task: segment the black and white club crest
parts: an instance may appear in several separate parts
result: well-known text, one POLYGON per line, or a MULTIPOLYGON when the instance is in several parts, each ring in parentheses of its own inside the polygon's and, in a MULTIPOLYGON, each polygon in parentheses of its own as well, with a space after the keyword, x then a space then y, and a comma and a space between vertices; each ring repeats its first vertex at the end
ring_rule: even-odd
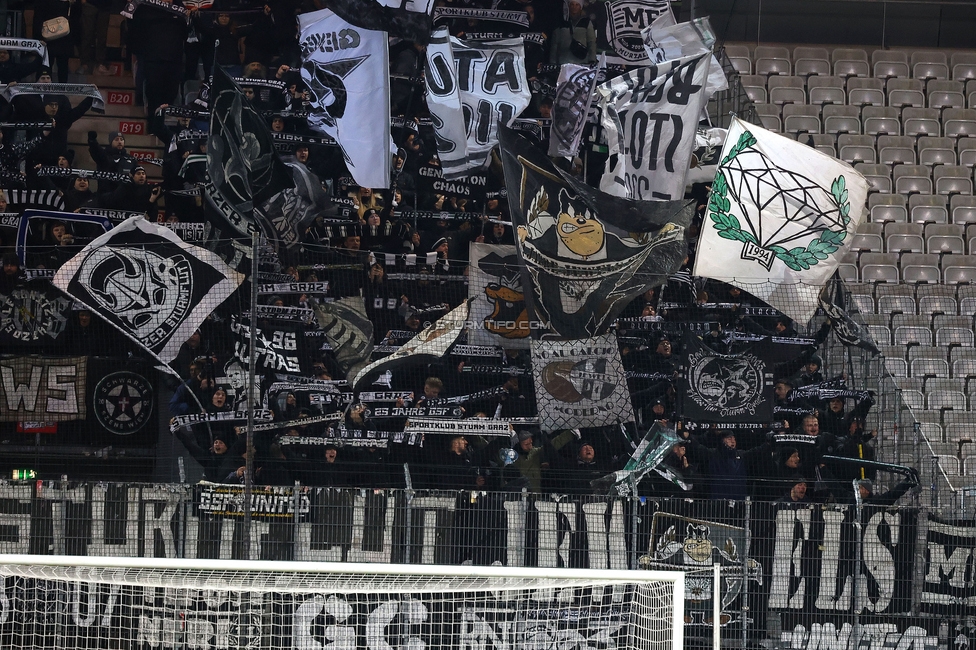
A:
POLYGON ((98 422, 110 432, 117 435, 130 435, 142 429, 148 421, 153 411, 154 392, 152 386, 146 378, 136 373, 125 371, 108 374, 96 385, 94 392, 94 411, 98 422))
POLYGON ((765 399, 763 392, 766 365, 759 357, 748 353, 734 356, 713 354, 704 348, 689 355, 687 365, 688 380, 691 390, 690 396, 706 411, 722 417, 747 413, 752 414, 765 399))

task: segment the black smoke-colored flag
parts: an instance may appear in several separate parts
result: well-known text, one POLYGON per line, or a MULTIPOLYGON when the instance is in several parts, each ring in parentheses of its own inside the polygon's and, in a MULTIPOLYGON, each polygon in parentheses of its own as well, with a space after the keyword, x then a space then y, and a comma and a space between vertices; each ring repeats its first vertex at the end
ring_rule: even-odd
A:
POLYGON ((694 213, 694 201, 635 201, 612 196, 594 189, 556 168, 545 154, 510 129, 500 127, 499 132, 505 176, 513 222, 518 232, 517 250, 533 291, 526 296, 535 312, 535 319, 548 324, 543 337, 587 338, 604 332, 630 300, 651 288, 663 284, 680 266, 688 253, 685 231, 694 213))
POLYGON ((773 359, 782 354, 781 344, 772 343, 770 337, 765 337, 734 354, 721 354, 711 349, 692 333, 686 333, 683 342, 684 358, 675 389, 681 400, 680 411, 689 422, 720 422, 752 423, 767 422, 773 420, 773 359))
POLYGON ((208 183, 204 187, 204 195, 210 203, 237 232, 243 235, 262 233, 276 245, 293 246, 299 242, 301 224, 292 222, 290 214, 282 209, 289 203, 280 196, 287 191, 296 192, 292 172, 278 157, 270 131, 264 119, 253 107, 233 80, 219 66, 215 71, 211 88, 211 103, 212 109, 207 156, 208 183))
POLYGON ((171 230, 134 216, 93 241, 61 267, 52 282, 56 287, 87 307, 167 364, 175 358, 181 346, 216 308, 243 283, 244 277, 232 270, 214 253, 184 242, 171 230))
POLYGON ((364 29, 387 32, 389 36, 425 44, 429 42, 432 28, 430 13, 433 4, 433 0, 405 0, 402 8, 387 6, 374 0, 329 0, 326 5, 341 18, 351 24, 364 29))
POLYGON ((373 326, 366 313, 364 299, 360 296, 341 298, 332 302, 317 303, 314 307, 316 319, 333 351, 340 370, 351 383, 356 374, 368 363, 373 347, 373 326))
POLYGON ((836 275, 825 285, 820 294, 819 299, 820 307, 825 311, 831 322, 833 330, 842 344, 848 347, 857 347, 865 350, 875 355, 879 354, 880 350, 871 338, 868 332, 847 313, 845 306, 848 302, 848 294, 844 282, 836 275))

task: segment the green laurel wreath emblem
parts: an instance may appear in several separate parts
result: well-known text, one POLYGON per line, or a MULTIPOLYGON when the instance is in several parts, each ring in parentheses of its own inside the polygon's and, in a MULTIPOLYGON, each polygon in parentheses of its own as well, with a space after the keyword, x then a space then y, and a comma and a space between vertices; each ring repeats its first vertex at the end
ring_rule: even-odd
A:
POLYGON ((793 271, 808 270, 837 251, 847 236, 846 228, 850 222, 850 204, 845 177, 841 174, 831 184, 831 194, 838 208, 844 228, 836 230, 825 230, 805 247, 797 247, 789 249, 777 245, 766 247, 761 245, 751 232, 743 230, 737 217, 730 212, 731 204, 728 198, 728 184, 721 168, 725 166, 745 149, 756 144, 756 138, 748 130, 742 134, 737 142, 721 162, 719 170, 713 183, 708 206, 710 217, 719 236, 725 239, 749 243, 771 251, 793 271))

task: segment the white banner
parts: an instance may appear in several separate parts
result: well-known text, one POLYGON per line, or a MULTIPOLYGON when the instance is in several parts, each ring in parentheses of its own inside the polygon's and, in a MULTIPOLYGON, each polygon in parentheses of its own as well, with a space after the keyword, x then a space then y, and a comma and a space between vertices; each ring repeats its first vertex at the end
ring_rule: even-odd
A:
POLYGON ((700 113, 706 96, 705 87, 711 54, 699 54, 637 69, 597 86, 610 155, 599 189, 612 195, 638 200, 666 200, 682 198, 700 113))
POLYGON ((487 165, 490 153, 498 141, 497 129, 499 122, 509 125, 529 104, 531 97, 525 70, 523 40, 519 38, 487 42, 462 41, 448 35, 448 28, 441 28, 433 34, 427 50, 427 101, 432 117, 443 174, 446 179, 455 179, 487 165))
POLYGON ((714 182, 699 242, 694 272, 696 276, 720 279, 738 286, 795 320, 807 323, 817 309, 820 289, 834 273, 864 215, 868 186, 864 177, 849 165, 810 147, 735 118, 731 125, 714 182))
POLYGON ((303 62, 301 74, 312 95, 308 121, 312 128, 336 140, 344 153, 346 164, 357 184, 363 187, 386 188, 390 185, 393 144, 390 133, 389 55, 387 33, 353 27, 328 9, 299 15, 301 52, 303 62))

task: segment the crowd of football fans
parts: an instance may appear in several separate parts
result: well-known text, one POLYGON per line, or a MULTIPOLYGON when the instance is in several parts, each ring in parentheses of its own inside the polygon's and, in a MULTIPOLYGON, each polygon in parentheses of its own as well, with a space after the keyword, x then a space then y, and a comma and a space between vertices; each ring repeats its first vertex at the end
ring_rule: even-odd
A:
MULTIPOLYGON (((627 464, 642 433, 657 421, 676 428, 681 439, 662 462, 692 487, 687 491, 653 473, 640 486, 642 493, 678 494, 717 499, 758 498, 788 502, 847 500, 860 468, 823 462, 824 455, 872 458, 873 433, 863 424, 874 399, 868 394, 823 400, 804 386, 843 388, 845 377, 823 378, 816 349, 829 332, 827 324, 777 369, 775 421, 752 429, 721 429, 714 425, 691 426, 682 416, 674 385, 682 353, 681 323, 707 323, 700 336, 714 348, 728 352, 730 331, 798 337, 786 317, 746 315, 763 304, 735 288, 716 282, 702 283, 683 275, 633 300, 616 326, 637 424, 545 433, 530 421, 538 414, 528 349, 507 349, 497 357, 444 356, 438 363, 394 374, 380 389, 405 393, 387 407, 415 408, 455 397, 465 417, 514 419, 511 437, 429 436, 421 442, 391 436, 404 429, 405 418, 376 418, 375 404, 342 402, 342 388, 322 389, 336 398, 311 400, 307 391, 282 390, 268 397, 280 429, 258 434, 248 450, 239 422, 179 427, 175 433, 212 482, 240 483, 250 453, 258 484, 401 487, 477 490, 528 490, 588 494, 606 490, 606 483, 592 483, 627 464), (335 438, 338 430, 390 437, 382 445, 288 444, 290 439, 335 438), (320 421, 329 412, 342 412, 341 423, 320 421), (791 431, 809 436, 810 441, 780 436, 791 431)), ((52 70, 25 52, 0 51, 0 83, 69 81, 69 60, 79 58, 78 74, 107 74, 114 60, 134 70, 137 103, 145 107, 148 130, 162 142, 162 165, 149 170, 129 154, 123 133, 88 131, 87 148, 95 170, 116 174, 95 181, 84 175, 39 174, 46 167, 79 169, 68 129, 92 108, 91 98, 75 103, 68 96, 27 94, 0 101, 3 122, 44 125, 0 129, 0 184, 8 190, 48 190, 59 195, 66 213, 89 208, 137 212, 161 223, 204 223, 207 219, 197 188, 204 179, 207 119, 168 116, 168 107, 206 108, 206 81, 216 64, 235 77, 281 80, 285 90, 242 82, 243 93, 267 116, 272 132, 314 136, 301 116, 308 96, 301 77, 296 15, 325 7, 321 0, 278 0, 265 4, 244 0, 186 1, 186 18, 149 3, 137 3, 133 16, 123 22, 124 53, 105 47, 110 15, 123 7, 118 0, 38 0, 23 4, 33 11, 33 34, 40 34, 44 22, 63 15, 71 24, 71 34, 47 43, 52 70)), ((336 201, 305 232, 301 245, 281 254, 281 273, 299 282, 329 281, 328 297, 363 296, 378 346, 398 346, 467 298, 467 262, 470 243, 515 244, 500 175, 495 168, 483 193, 469 197, 426 191, 418 177, 419 167, 437 165, 435 142, 424 129, 395 129, 398 169, 390 190, 355 187, 336 147, 300 143, 280 153, 291 162, 306 166, 336 201)), ((529 31, 546 35, 544 41, 526 40, 526 71, 536 93, 526 114, 547 125, 558 64, 596 62, 597 46, 590 6, 546 0, 502 0, 493 8, 526 11, 529 31)), ((227 376, 235 350, 224 313, 219 312, 185 343, 173 366, 182 379, 169 385, 171 416, 229 411, 241 396, 227 376)), ((8 293, 25 280, 24 269, 56 269, 87 243, 69 221, 48 220, 38 227, 33 244, 18 256, 5 229, 0 293, 8 293)), ((423 96, 424 47, 394 39, 390 47, 392 115, 422 120, 427 117, 423 96)), ((89 311, 75 311, 69 338, 59 352, 104 356, 111 334, 89 311)), ((312 379, 343 380, 331 351, 312 350, 307 360, 312 379)), ((278 307, 308 307, 313 295, 264 296, 260 301, 278 307)), ((472 18, 451 22, 454 36, 495 31, 472 18)), ((696 185, 690 193, 703 211, 707 188, 696 185)), ((689 265, 693 260, 697 225, 690 230, 689 265)), ((0 212, 7 213, 7 194, 1 195, 0 212)))

